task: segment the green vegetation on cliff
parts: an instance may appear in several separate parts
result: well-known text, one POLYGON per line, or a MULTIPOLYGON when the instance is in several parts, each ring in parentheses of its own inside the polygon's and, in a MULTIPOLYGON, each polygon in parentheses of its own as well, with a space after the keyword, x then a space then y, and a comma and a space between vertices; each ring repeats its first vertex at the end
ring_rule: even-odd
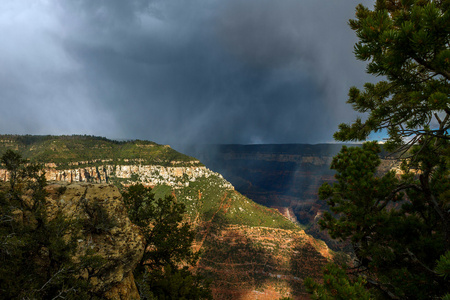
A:
MULTIPOLYGON (((111 164, 112 165, 132 165, 143 164, 166 166, 203 166, 196 159, 180 153, 167 146, 161 145, 148 141, 133 141, 121 142, 109 140, 103 137, 83 136, 64 136, 0 135, 0 154, 12 149, 31 162, 44 163, 55 163, 59 169, 64 168, 81 168, 88 166, 111 164)), ((299 226, 286 219, 277 210, 268 208, 258 204, 236 192, 231 187, 219 174, 205 171, 205 176, 194 178, 190 178, 185 174, 179 177, 173 176, 174 183, 183 185, 176 188, 165 184, 155 186, 153 191, 158 199, 173 194, 182 203, 186 206, 187 213, 192 221, 198 222, 225 222, 230 224, 290 229, 299 229, 299 226)), ((119 186, 140 183, 138 174, 132 174, 131 178, 117 178, 112 175, 108 180, 119 186)))
POLYGON ((167 166, 190 164, 201 165, 198 161, 193 158, 178 152, 166 145, 160 145, 153 142, 137 140, 131 141, 115 141, 100 137, 75 135, 69 136, 0 135, 0 153, 4 153, 7 149, 16 151, 23 157, 33 162, 44 163, 55 163, 58 168, 71 168, 73 163, 78 163, 77 167, 101 165, 107 164, 118 165, 125 165, 130 163, 151 165, 155 164, 167 166))
POLYGON ((192 220, 203 222, 209 222, 253 226, 261 226, 274 228, 291 229, 300 229, 300 226, 290 221, 283 216, 275 209, 271 209, 258 204, 236 191, 223 186, 223 178, 216 176, 200 177, 195 181, 189 183, 189 186, 174 191, 177 198, 186 205, 186 210, 192 220))

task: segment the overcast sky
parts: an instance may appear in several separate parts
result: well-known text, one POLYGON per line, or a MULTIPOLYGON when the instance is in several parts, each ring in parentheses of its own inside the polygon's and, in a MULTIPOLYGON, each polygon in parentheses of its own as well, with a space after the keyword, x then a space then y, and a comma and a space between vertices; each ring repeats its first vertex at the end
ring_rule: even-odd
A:
POLYGON ((331 142, 339 123, 352 121, 356 115, 346 103, 348 88, 353 85, 360 86, 371 78, 365 75, 365 63, 356 61, 352 52, 356 37, 347 25, 348 19, 353 18, 356 5, 361 2, 370 6, 375 1, 298 0, 70 0, 1 0, 0 8, 0 133, 23 134, 90 134, 116 139, 145 139, 165 144, 196 143, 307 143, 331 142))

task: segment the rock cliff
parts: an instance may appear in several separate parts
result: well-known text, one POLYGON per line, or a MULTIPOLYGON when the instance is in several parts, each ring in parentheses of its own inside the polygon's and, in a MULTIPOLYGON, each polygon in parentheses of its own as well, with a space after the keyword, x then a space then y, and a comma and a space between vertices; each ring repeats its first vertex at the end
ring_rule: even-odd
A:
MULTIPOLYGON (((203 177, 208 178, 211 176, 216 176, 223 179, 222 175, 218 174, 203 166, 169 167, 158 165, 104 165, 78 168, 76 164, 70 169, 59 169, 57 165, 53 163, 46 163, 44 170, 47 181, 76 182, 103 183, 114 183, 121 182, 130 184, 139 182, 149 186, 167 185, 176 188, 180 188, 188 186, 190 182, 194 182, 199 178, 203 177)), ((9 173, 4 169, 0 169, 0 179, 4 181, 9 180, 9 173)), ((229 189, 235 189, 228 181, 223 180, 223 186, 229 189)))
MULTIPOLYGON (((299 225, 290 221, 275 209, 259 205, 236 191, 232 185, 220 175, 201 165, 197 160, 178 154, 166 147, 149 142, 136 142, 118 143, 119 150, 109 141, 97 138, 43 138, 27 137, 24 142, 15 148, 20 137, 6 141, 4 148, 20 150, 30 160, 45 163, 46 178, 52 183, 47 187, 50 194, 50 210, 62 209, 68 218, 80 218, 93 228, 84 232, 84 238, 79 240, 79 250, 91 248, 107 259, 108 263, 93 280, 96 289, 109 299, 131 299, 138 297, 131 271, 142 254, 143 247, 141 238, 126 216, 120 194, 117 188, 109 184, 126 185, 140 182, 152 187, 158 198, 169 194, 186 205, 186 217, 198 231, 195 247, 202 255, 196 270, 213 280, 212 288, 216 299, 276 299, 288 295, 295 299, 307 297, 301 281, 308 276, 319 278, 323 264, 333 258, 334 253, 323 243, 306 234, 299 225), (92 222, 95 218, 95 211, 100 208, 106 211, 107 224, 98 228, 92 222), (108 158, 110 152, 117 156, 113 158, 108 158), (149 151, 142 160, 144 150, 149 151)), ((257 155, 245 153, 234 160, 239 162, 253 157, 265 162, 273 174, 271 183, 264 188, 265 181, 253 181, 243 178, 249 174, 262 179, 265 172, 247 165, 236 169, 242 181, 253 188, 249 196, 269 195, 267 186, 287 187, 290 183, 298 189, 295 181, 283 182, 293 171, 284 167, 301 165, 311 169, 299 172, 306 178, 312 168, 326 166, 330 158, 291 154, 272 154, 263 151, 257 155)), ((283 204, 285 210, 293 220, 295 210, 283 204)), ((7 180, 10 175, 4 170, 0 170, 0 179, 7 180)), ((229 159, 233 161, 233 154, 226 154, 229 159)))
POLYGON ((291 230, 263 227, 256 227, 229 225, 219 228, 209 228, 210 232, 203 241, 202 250, 203 254, 198 266, 198 271, 203 275, 214 279, 212 288, 214 299, 278 299, 284 297, 289 297, 293 299, 310 299, 302 283, 306 277, 311 277, 317 280, 321 279, 322 268, 326 263, 334 258, 333 254, 328 248, 325 243, 317 240, 308 235, 302 230, 291 230))
POLYGON ((314 218, 317 211, 320 207, 320 203, 317 203, 317 189, 324 181, 332 181, 334 173, 329 167, 333 157, 340 150, 341 144, 304 145, 217 145, 201 147, 186 148, 187 153, 196 156, 207 166, 213 170, 220 173, 235 186, 237 190, 258 203, 278 209, 283 213, 289 213, 291 219, 293 214, 298 221, 304 224, 309 224, 314 218))
POLYGON ((109 299, 140 299, 135 285, 132 272, 142 257, 144 249, 143 239, 139 231, 130 221, 123 203, 121 195, 117 188, 111 185, 79 183, 72 184, 62 183, 56 183, 47 186, 48 198, 48 214, 50 219, 57 211, 61 211, 67 219, 76 219, 84 224, 81 234, 83 238, 78 240, 77 256, 83 254, 87 249, 91 249, 98 255, 105 259, 105 263, 98 270, 91 270, 96 274, 82 274, 82 276, 90 276, 94 291, 109 299), (98 217, 101 212, 101 218, 98 217))
MULTIPOLYGON (((255 222, 263 222, 261 215, 270 218, 269 224, 276 221, 271 218, 278 218, 274 211, 258 206, 234 191, 220 186, 221 178, 209 178, 201 177, 188 188, 176 190, 174 194, 180 197, 190 189, 197 192, 197 197, 187 201, 197 204, 205 202, 214 210, 213 214, 198 218, 195 223, 198 233, 194 248, 202 253, 201 258, 195 271, 213 280, 212 288, 215 299, 270 299, 290 296, 298 299, 308 296, 303 287, 304 277, 320 278, 322 266, 334 256, 325 243, 314 239, 299 228, 285 229, 262 226, 239 225, 237 219, 245 217, 251 218, 259 209, 255 222), (215 204, 210 190, 224 192, 219 204, 215 204)), ((144 250, 142 237, 128 219, 119 190, 115 186, 106 184, 54 182, 47 186, 48 196, 48 210, 50 218, 57 210, 61 210, 68 219, 77 219, 88 225, 83 227, 83 238, 78 240, 79 254, 90 248, 107 261, 91 280, 96 291, 108 299, 138 299, 139 297, 132 273, 144 250), (94 212, 100 209, 107 213, 100 221, 94 212), (101 221, 106 224, 97 224, 101 221)))
MULTIPOLYGON (((318 189, 325 182, 334 182, 334 171, 329 169, 332 159, 341 149, 342 144, 320 144, 316 145, 300 144, 276 145, 209 145, 185 147, 184 152, 200 159, 205 165, 215 171, 220 173, 235 186, 236 190, 258 203, 270 207, 278 209, 283 215, 295 222, 311 226, 308 231, 320 239, 326 239, 334 249, 339 249, 338 245, 319 230, 317 223, 318 218, 326 207, 326 203, 318 199, 318 189)), ((379 171, 381 173, 385 172, 397 164, 395 160, 383 159, 379 171)))

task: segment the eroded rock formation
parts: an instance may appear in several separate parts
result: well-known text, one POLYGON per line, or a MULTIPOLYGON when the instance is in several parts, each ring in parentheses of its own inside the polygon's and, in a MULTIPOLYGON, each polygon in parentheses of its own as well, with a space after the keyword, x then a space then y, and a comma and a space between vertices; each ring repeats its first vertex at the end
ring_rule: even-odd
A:
MULTIPOLYGON (((46 164, 44 170, 47 181, 78 182, 101 183, 110 183, 124 180, 128 183, 142 183, 149 186, 166 185, 176 188, 181 188, 187 186, 201 177, 217 176, 223 179, 222 175, 218 174, 203 166, 170 167, 158 165, 106 165, 86 167, 78 167, 74 164, 73 168, 60 170, 55 163, 46 164)), ((9 174, 6 169, 0 169, 0 179, 4 181, 9 180, 9 174)), ((228 181, 223 180, 224 187, 228 189, 235 189, 228 181)))
POLYGON ((95 254, 105 259, 105 263, 97 270, 91 270, 96 274, 81 274, 86 277, 90 275, 94 291, 109 299, 139 299, 139 295, 135 285, 132 272, 142 257, 144 250, 144 241, 138 229, 133 225, 129 219, 119 191, 115 186, 104 184, 74 183, 76 184, 56 183, 47 186, 48 195, 48 213, 50 218, 55 215, 57 211, 61 211, 66 218, 79 220, 83 225, 81 234, 82 238, 78 239, 78 247, 76 259, 78 255, 82 255, 88 249, 93 250, 95 254))

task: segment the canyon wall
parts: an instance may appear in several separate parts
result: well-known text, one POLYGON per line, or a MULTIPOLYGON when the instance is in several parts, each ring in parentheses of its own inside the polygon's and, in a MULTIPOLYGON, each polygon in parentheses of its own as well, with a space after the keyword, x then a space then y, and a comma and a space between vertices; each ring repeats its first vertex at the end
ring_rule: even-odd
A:
MULTIPOLYGON (((193 224, 197 229, 197 236, 194 249, 202 254, 195 271, 212 280, 212 292, 215 299, 276 299, 288 296, 294 299, 307 299, 308 295, 303 285, 303 281, 306 277, 321 278, 321 269, 326 263, 334 258, 334 254, 324 243, 313 238, 296 226, 286 229, 263 226, 240 225, 236 220, 255 218, 254 222, 261 222, 263 214, 269 223, 278 222, 275 218, 282 218, 275 210, 259 206, 232 189, 223 178, 205 168, 201 168, 188 177, 192 180, 188 186, 174 186, 173 194, 189 208, 205 206, 210 207, 203 216, 199 216, 193 224), (216 192, 220 201, 216 201, 213 196, 216 192), (186 196, 188 191, 192 192, 193 196, 186 196)), ((117 188, 110 184, 101 184, 81 182, 51 182, 47 187, 49 202, 48 210, 50 218, 55 211, 61 210, 67 218, 85 219, 89 220, 88 209, 98 206, 102 207, 113 224, 101 233, 84 229, 83 238, 78 241, 80 253, 89 248, 107 259, 107 263, 92 280, 95 291, 110 299, 134 299, 138 297, 136 286, 131 272, 142 254, 143 242, 138 230, 130 223, 123 205, 122 198, 117 188)), ((172 172, 167 178, 183 178, 178 172, 183 168, 172 172)), ((132 172, 119 173, 130 179, 137 169, 131 168, 132 172)), ((201 209, 195 208, 193 214, 198 215, 201 209)), ((129 168, 119 168, 123 171, 129 168)))
POLYGON ((139 299, 139 294, 135 284, 132 272, 144 254, 144 239, 137 227, 133 225, 130 221, 119 190, 115 186, 103 184, 76 183, 72 184, 62 183, 54 183, 46 187, 48 194, 47 200, 48 219, 52 219, 57 212, 62 212, 63 216, 68 219, 78 220, 82 224, 92 224, 92 228, 88 226, 83 226, 80 233, 81 238, 77 240, 78 246, 75 260, 87 250, 93 250, 95 254, 106 260, 100 268, 89 271, 88 267, 81 276, 89 278, 94 292, 106 299, 139 299), (94 230, 97 224, 92 223, 92 214, 102 208, 103 220, 109 220, 108 226, 103 226, 101 230, 94 230))
MULTIPOLYGON (((223 170, 227 179, 237 178, 237 185, 247 187, 251 198, 258 199, 257 195, 266 197, 266 203, 272 203, 272 196, 288 197, 279 209, 290 219, 285 218, 277 209, 265 207, 250 200, 234 189, 233 185, 217 173, 201 165, 199 161, 176 152, 168 147, 144 141, 115 142, 93 137, 18 137, 2 149, 20 150, 22 156, 32 161, 46 162, 45 172, 49 185, 48 189, 51 199, 51 207, 65 210, 67 217, 88 218, 86 207, 101 207, 108 211, 108 216, 120 218, 102 234, 86 232, 79 244, 81 248, 91 247, 112 261, 95 283, 99 292, 112 299, 129 299, 136 295, 136 288, 130 271, 141 253, 139 237, 123 213, 123 204, 118 189, 109 183, 120 186, 138 183, 154 187, 155 197, 172 196, 186 206, 186 218, 197 230, 195 249, 200 251, 201 257, 196 270, 212 280, 214 299, 277 299, 288 296, 294 299, 309 299, 302 283, 306 276, 320 278, 322 266, 334 258, 334 253, 323 243, 306 234, 301 226, 290 221, 297 218, 287 191, 304 191, 296 181, 287 181, 294 173, 299 177, 319 179, 311 175, 311 171, 328 164, 331 157, 297 153, 283 149, 282 153, 260 149, 257 153, 240 151, 204 152, 208 155, 216 155, 214 161, 227 165, 223 170), (120 257, 121 252, 128 253, 133 252, 131 261, 120 257), (303 168, 297 171, 299 164, 303 168)), ((0 169, 0 180, 8 180, 9 173, 0 169)), ((203 156, 199 157, 206 162, 212 162, 203 156)))
MULTIPOLYGON (((342 144, 320 144, 316 145, 298 144, 286 145, 209 145, 184 147, 182 151, 199 159, 209 168, 220 173, 235 186, 236 190, 258 203, 269 207, 278 209, 283 215, 295 222, 310 226, 307 232, 312 234, 316 237, 325 240, 336 250, 341 249, 335 241, 330 240, 328 236, 319 230, 317 222, 323 211, 327 209, 325 201, 318 200, 318 188, 325 182, 333 183, 335 171, 329 168, 333 158, 342 148, 342 144)), ((385 153, 382 153, 382 160, 379 170, 380 174, 391 169, 396 165, 396 161, 385 158, 385 153)), ((356 144, 346 146, 361 146, 356 144)))
POLYGON ((197 157, 207 166, 213 170, 220 173, 235 186, 238 191, 260 204, 278 209, 289 218, 296 219, 301 223, 309 225, 323 205, 318 200, 317 193, 318 189, 323 182, 333 182, 334 171, 329 169, 333 156, 338 153, 342 145, 336 144, 322 144, 320 145, 215 145, 200 147, 192 147, 182 150, 191 155, 197 157))
MULTIPOLYGON (((299 228, 285 229, 260 226, 248 226, 224 222, 227 216, 232 215, 234 210, 246 210, 249 215, 260 209, 271 211, 265 207, 259 207, 247 199, 247 206, 243 205, 241 197, 236 191, 221 189, 224 193, 219 204, 213 206, 214 214, 196 223, 197 233, 194 250, 201 253, 200 260, 193 270, 212 280, 212 292, 215 299, 277 299, 288 296, 294 299, 309 299, 303 284, 304 278, 309 277, 320 280, 322 267, 329 261, 334 259, 334 253, 321 241, 314 239, 299 228)), ((85 225, 78 244, 77 256, 83 254, 86 249, 94 250, 96 254, 106 259, 105 265, 95 270, 95 275, 82 273, 82 276, 90 276, 94 291, 106 299, 140 299, 133 276, 132 271, 142 256, 144 249, 143 238, 136 226, 131 223, 127 215, 121 195, 115 186, 108 184, 53 182, 46 187, 48 194, 47 210, 50 219, 60 210, 67 219, 75 219, 87 224, 100 225, 92 222, 92 211, 101 208, 106 215, 109 226, 102 225, 102 231, 85 225)), ((199 191, 198 202, 208 200, 208 186, 199 191)), ((273 212, 268 215, 274 219, 273 212)), ((213 189, 219 188, 212 183, 213 189)))
MULTIPOLYGON (((44 170, 47 181, 78 182, 101 183, 115 183, 118 181, 122 181, 126 183, 133 183, 138 182, 150 186, 167 185, 176 188, 180 188, 189 186, 190 182, 195 182, 198 178, 216 176, 223 179, 222 175, 218 174, 203 166, 168 167, 157 165, 105 165, 82 167, 77 167, 77 164, 73 164, 73 168, 60 170, 57 165, 53 163, 46 163, 44 170)), ((0 169, 0 179, 4 181, 9 180, 9 173, 4 169, 0 169)), ((223 186, 229 189, 235 189, 228 181, 223 180, 223 186)), ((85 164, 88 162, 81 162, 85 164)))

